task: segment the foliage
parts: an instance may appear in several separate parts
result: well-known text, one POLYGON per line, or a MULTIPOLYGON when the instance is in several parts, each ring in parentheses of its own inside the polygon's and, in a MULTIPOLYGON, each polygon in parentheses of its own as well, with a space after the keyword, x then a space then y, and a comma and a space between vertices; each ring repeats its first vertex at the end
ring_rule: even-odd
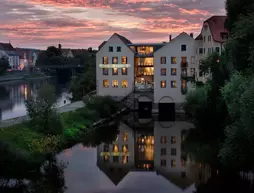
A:
POLYGON ((56 101, 56 97, 54 88, 51 85, 45 84, 40 87, 37 96, 30 96, 26 104, 28 114, 31 120, 31 123, 35 129, 44 134, 50 134, 54 135, 61 134, 63 129, 61 119, 56 110, 54 107, 54 105, 56 101))
POLYGON ((115 101, 109 96, 98 96, 94 97, 86 103, 86 107, 89 109, 92 109, 99 113, 99 116, 102 118, 106 118, 110 116, 115 113, 116 113, 117 110, 119 110, 120 104, 115 101))
POLYGON ((59 146, 60 142, 61 141, 60 136, 48 135, 49 136, 45 136, 42 138, 33 140, 29 145, 29 149, 31 153, 50 154, 48 153, 56 152, 59 146))
POLYGON ((46 51, 48 57, 56 56, 60 56, 61 55, 61 51, 57 48, 54 46, 49 46, 46 51))
POLYGON ((9 67, 9 63, 8 59, 7 59, 3 57, 1 58, 0 59, 0 75, 4 74, 10 66, 9 67))

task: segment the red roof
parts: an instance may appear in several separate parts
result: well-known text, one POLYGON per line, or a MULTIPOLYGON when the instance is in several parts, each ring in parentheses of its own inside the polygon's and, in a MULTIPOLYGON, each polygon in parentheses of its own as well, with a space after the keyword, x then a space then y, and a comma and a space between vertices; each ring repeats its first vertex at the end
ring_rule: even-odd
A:
POLYGON ((207 23, 209 27, 214 41, 221 43, 226 41, 222 37, 223 34, 228 34, 228 30, 226 29, 224 25, 227 18, 227 16, 213 16, 211 17, 205 21, 204 22, 205 25, 207 23))

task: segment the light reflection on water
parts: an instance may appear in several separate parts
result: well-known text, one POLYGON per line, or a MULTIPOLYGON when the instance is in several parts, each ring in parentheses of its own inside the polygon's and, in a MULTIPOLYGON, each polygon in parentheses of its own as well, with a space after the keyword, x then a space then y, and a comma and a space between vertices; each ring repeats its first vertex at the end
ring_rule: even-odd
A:
MULTIPOLYGON (((36 93, 40 86, 46 80, 34 80, 33 82, 29 82, 21 81, 5 83, 0 84, 0 120, 4 120, 13 118, 26 115, 26 111, 25 102, 29 94, 33 94, 36 93)), ((60 85, 59 85, 53 81, 49 82, 54 85, 56 87, 57 101, 57 106, 62 106, 70 103, 69 96, 70 96, 67 90, 64 86, 60 85)))

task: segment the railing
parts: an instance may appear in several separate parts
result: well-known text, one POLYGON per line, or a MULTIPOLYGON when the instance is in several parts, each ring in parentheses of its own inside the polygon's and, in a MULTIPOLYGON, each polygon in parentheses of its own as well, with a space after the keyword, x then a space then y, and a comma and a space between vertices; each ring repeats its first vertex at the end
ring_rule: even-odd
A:
POLYGON ((151 53, 144 53, 136 52, 135 54, 136 56, 145 57, 152 57, 153 56, 153 52, 151 53))

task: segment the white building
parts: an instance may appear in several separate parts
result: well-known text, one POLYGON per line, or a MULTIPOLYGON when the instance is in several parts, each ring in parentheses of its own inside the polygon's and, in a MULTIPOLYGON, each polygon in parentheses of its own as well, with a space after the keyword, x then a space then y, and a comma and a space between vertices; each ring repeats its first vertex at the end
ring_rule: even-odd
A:
POLYGON ((10 43, 0 43, 0 58, 4 57, 8 58, 9 63, 11 68, 14 69, 18 69, 20 63, 19 59, 19 55, 10 43))
POLYGON ((158 50, 154 53, 154 103, 181 103, 183 102, 188 89, 193 87, 187 79, 191 76, 195 81, 195 56, 196 46, 195 41, 193 38, 193 34, 189 35, 184 32, 179 35, 173 39, 163 47, 158 50))
POLYGON ((101 45, 99 50, 96 55, 96 78, 97 94, 100 95, 126 96, 127 94, 131 93, 133 89, 134 79, 134 52, 126 45, 132 43, 128 39, 115 33, 109 38, 109 40, 101 45))
POLYGON ((97 166, 110 178, 112 182, 116 185, 123 179, 125 175, 127 175, 130 170, 134 168, 135 163, 135 159, 134 152, 135 154, 134 145, 134 134, 132 130, 127 126, 125 124, 121 124, 119 128, 119 134, 116 140, 116 141, 111 144, 105 144, 103 143, 97 147, 97 166))
POLYGON ((228 37, 228 32, 224 25, 225 22, 227 17, 225 16, 213 16, 203 22, 203 25, 200 33, 195 40, 196 40, 196 60, 197 72, 196 76, 199 81, 205 81, 206 77, 202 75, 201 71, 199 74, 199 67, 201 63, 202 59, 203 59, 210 54, 216 52, 220 54, 224 48, 225 42, 227 41, 228 37))

